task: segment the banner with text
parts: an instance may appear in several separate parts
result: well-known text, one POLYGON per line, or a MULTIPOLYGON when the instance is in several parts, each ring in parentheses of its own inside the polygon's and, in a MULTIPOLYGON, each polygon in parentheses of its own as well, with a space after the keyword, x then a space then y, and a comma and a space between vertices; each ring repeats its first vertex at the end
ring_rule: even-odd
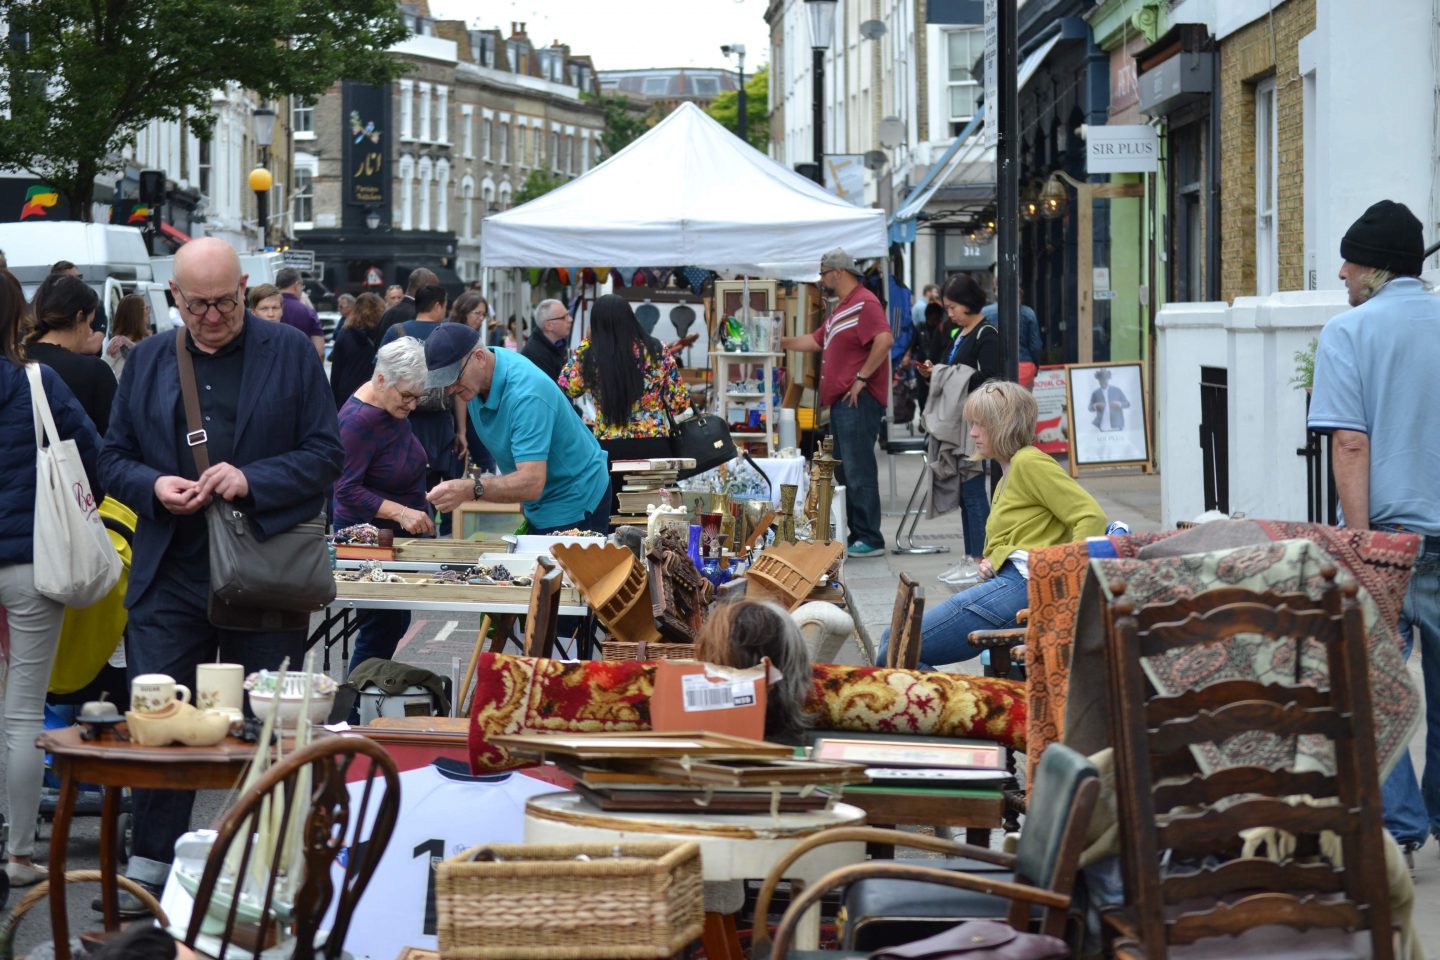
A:
POLYGON ((346 163, 343 193, 346 204, 382 208, 387 205, 389 176, 386 160, 388 150, 387 107, 388 87, 346 82, 344 86, 344 116, 342 120, 342 135, 344 139, 346 163))

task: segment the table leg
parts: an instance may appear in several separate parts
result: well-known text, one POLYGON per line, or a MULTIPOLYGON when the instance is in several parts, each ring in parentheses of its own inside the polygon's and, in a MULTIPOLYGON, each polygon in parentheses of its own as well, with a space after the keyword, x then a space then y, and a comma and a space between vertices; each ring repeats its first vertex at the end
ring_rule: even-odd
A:
POLYGON ((100 830, 100 844, 101 896, 105 929, 110 932, 119 929, 118 886, 116 878, 118 871, 118 825, 122 787, 103 787, 103 793, 100 830))
POLYGON ((708 960, 743 960, 743 955, 738 942, 738 934, 735 930, 733 918, 727 915, 713 912, 706 912, 702 936, 702 944, 708 960))
POLYGON ((60 779, 60 791, 51 831, 49 850, 49 872, 50 882, 49 899, 55 960, 70 960, 68 920, 65 890, 65 879, 69 833, 77 791, 77 786, 71 766, 67 759, 56 753, 51 762, 58 771, 60 779))
MULTIPOLYGON (((794 937, 794 950, 819 950, 821 919, 821 904, 817 902, 802 915, 795 928, 794 937)), ((807 884, 803 879, 790 877, 790 896, 792 900, 800 898, 807 884)))

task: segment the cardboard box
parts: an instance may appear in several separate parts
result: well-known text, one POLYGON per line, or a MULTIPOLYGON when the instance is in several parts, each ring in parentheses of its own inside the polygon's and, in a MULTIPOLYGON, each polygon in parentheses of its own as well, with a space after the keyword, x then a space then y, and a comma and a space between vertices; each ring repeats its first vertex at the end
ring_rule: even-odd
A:
POLYGON ((721 667, 696 661, 658 661, 651 704, 651 725, 655 731, 707 731, 758 740, 763 740, 766 705, 766 689, 770 666, 768 659, 756 667, 744 670, 721 667))

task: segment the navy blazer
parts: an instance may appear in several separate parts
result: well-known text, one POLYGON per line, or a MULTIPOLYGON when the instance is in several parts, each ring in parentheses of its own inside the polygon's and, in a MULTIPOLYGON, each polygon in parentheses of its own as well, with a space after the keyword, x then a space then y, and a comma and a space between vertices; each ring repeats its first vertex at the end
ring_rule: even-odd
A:
MULTIPOLYGON (((324 372, 310 339, 291 326, 262 320, 247 312, 243 367, 232 463, 243 470, 250 490, 243 505, 261 540, 318 516, 324 508, 327 492, 339 475, 343 462, 336 410, 324 372)), ((135 510, 140 517, 134 540, 126 603, 130 607, 149 589, 174 533, 175 517, 154 497, 154 482, 163 475, 180 475, 186 426, 180 387, 174 334, 169 330, 141 341, 131 350, 114 400, 110 426, 100 458, 101 479, 109 493, 135 510)))

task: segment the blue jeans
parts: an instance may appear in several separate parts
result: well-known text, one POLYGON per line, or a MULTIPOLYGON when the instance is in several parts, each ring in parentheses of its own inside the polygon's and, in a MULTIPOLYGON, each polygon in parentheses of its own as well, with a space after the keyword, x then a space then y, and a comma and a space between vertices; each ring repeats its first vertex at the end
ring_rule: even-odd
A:
POLYGON ((1386 828, 1402 847, 1423 845, 1430 833, 1440 836, 1440 537, 1427 536, 1404 599, 1399 625, 1405 660, 1409 659, 1413 643, 1413 627, 1420 627, 1421 663, 1426 703, 1424 765, 1423 778, 1418 784, 1408 746, 1382 785, 1382 802, 1386 828))
POLYGON ((986 533, 986 525, 990 511, 990 503, 987 493, 987 476, 982 472, 981 474, 961 483, 961 509, 963 544, 966 555, 977 558, 983 556, 986 533))
POLYGON ((407 610, 362 610, 357 613, 358 628, 356 640, 347 671, 352 672, 364 661, 371 658, 392 659, 400 640, 409 628, 411 621, 411 612, 407 610))
MULTIPOLYGON (((288 656, 291 670, 303 670, 307 641, 306 632, 243 632, 215 628, 207 616, 209 582, 194 580, 174 562, 162 561, 155 579, 147 591, 130 607, 125 639, 128 672, 131 678, 146 673, 164 673, 194 691, 196 665, 219 660, 241 664, 246 674, 263 669, 274 670, 288 656)), ((160 887, 165 883, 176 840, 189 829, 194 792, 182 790, 137 790, 133 791, 134 851, 125 873, 132 879, 160 887)))
MULTIPOLYGON (((928 608, 923 615, 921 629, 921 667, 926 669, 935 664, 946 664, 972 659, 981 652, 968 642, 971 631, 1016 627, 1016 614, 1028 605, 1028 582, 1012 562, 1006 561, 994 577, 951 596, 936 607, 928 608)), ((883 635, 876 656, 876 664, 884 664, 888 653, 889 629, 883 635)))
POLYGON ((842 463, 841 470, 846 491, 846 514, 850 544, 864 543, 881 550, 886 544, 880 526, 882 521, 876 452, 884 410, 883 406, 867 391, 860 394, 856 406, 852 407, 842 398, 830 407, 830 427, 835 440, 835 455, 842 463))

